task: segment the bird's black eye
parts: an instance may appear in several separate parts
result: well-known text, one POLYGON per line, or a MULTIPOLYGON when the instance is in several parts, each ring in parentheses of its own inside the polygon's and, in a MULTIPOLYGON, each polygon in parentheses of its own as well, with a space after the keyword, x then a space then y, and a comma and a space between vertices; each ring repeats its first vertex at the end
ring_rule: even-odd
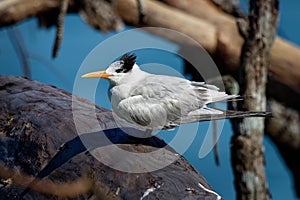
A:
POLYGON ((124 71, 123 70, 122 68, 119 69, 118 70, 117 68, 116 73, 120 73, 124 71))

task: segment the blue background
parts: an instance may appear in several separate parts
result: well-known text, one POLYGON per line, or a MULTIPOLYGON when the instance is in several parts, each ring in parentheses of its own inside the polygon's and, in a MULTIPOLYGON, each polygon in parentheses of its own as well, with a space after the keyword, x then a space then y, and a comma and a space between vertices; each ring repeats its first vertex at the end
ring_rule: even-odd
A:
MULTIPOLYGON (((72 93, 73 85, 77 71, 88 54, 97 44, 115 34, 115 32, 103 34, 98 31, 94 30, 85 24, 78 15, 67 15, 65 23, 65 30, 62 45, 57 58, 53 59, 51 58, 53 42, 55 37, 55 28, 43 29, 38 27, 36 19, 30 19, 18 24, 17 29, 21 33, 31 66, 32 74, 32 79, 59 87, 72 93)), ((192 144, 184 154, 189 161, 208 181, 218 193, 226 199, 235 199, 235 193, 233 183, 233 175, 230 160, 230 139, 232 134, 232 130, 229 121, 225 120, 225 125, 220 136, 219 143, 219 149, 221 165, 219 167, 215 165, 213 153, 211 151, 205 158, 199 158, 199 149, 204 138, 203 132, 211 131, 208 122, 201 123, 198 133, 192 144)), ((295 193, 293 187, 293 182, 291 174, 280 156, 278 151, 269 139, 265 137, 266 161, 266 170, 268 182, 273 199, 277 200, 284 199, 296 199, 295 193)), ((300 1, 294 0, 280 2, 280 24, 278 34, 283 37, 299 45, 300 43, 300 14, 299 10, 300 6, 300 1)), ((10 35, 12 34, 12 28, 1 28, 0 33, 0 73, 8 75, 23 75, 23 69, 20 60, 13 47, 10 35)), ((183 70, 183 62, 177 56, 164 52, 151 51, 143 52, 138 52, 139 62, 146 63, 153 62, 153 57, 155 57, 155 62, 174 67, 181 74, 183 70)), ((107 81, 99 81, 95 102, 102 107, 110 108, 106 92, 108 85, 107 81)), ((153 39, 153 41, 165 42, 166 46, 171 49, 175 50, 179 48, 176 44, 164 40, 148 34, 143 34, 146 39, 153 39)), ((171 141, 173 137, 172 132, 165 131, 158 134, 167 141, 171 141)), ((148 72, 152 70, 157 73, 162 73, 165 71, 159 71, 159 67, 153 69, 145 67, 148 72)), ((107 49, 107 55, 115 51, 115 49, 107 49)), ((241 6, 244 10, 248 9, 244 1, 241 6)), ((83 93, 82 97, 94 100, 94 99, 83 93)), ((104 59, 105 55, 99 55, 99 60, 104 59)), ((224 108, 224 104, 219 105, 224 108)), ((175 73, 172 71, 166 73, 175 73)))

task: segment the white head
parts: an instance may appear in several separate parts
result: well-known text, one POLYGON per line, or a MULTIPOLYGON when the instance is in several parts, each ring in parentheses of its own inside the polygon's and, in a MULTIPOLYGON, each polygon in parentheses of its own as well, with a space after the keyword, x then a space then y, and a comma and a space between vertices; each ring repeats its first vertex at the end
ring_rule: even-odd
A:
POLYGON ((89 73, 82 76, 84 78, 103 78, 108 79, 111 83, 115 85, 119 83, 124 76, 131 74, 134 68, 138 68, 139 67, 135 64, 136 62, 136 58, 135 54, 124 54, 119 60, 114 62, 104 71, 98 71, 89 73))

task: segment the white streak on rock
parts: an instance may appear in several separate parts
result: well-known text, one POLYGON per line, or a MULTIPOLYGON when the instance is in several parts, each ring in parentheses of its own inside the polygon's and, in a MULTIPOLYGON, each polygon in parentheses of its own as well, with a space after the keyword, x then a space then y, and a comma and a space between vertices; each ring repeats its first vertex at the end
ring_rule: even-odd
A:
POLYGON ((141 200, 142 200, 152 192, 153 192, 157 189, 161 187, 159 185, 156 187, 152 187, 146 190, 143 195, 140 199, 141 200))
POLYGON ((213 191, 209 189, 204 187, 201 183, 198 183, 199 187, 206 191, 207 192, 211 193, 217 196, 217 200, 221 200, 222 198, 220 195, 213 191))

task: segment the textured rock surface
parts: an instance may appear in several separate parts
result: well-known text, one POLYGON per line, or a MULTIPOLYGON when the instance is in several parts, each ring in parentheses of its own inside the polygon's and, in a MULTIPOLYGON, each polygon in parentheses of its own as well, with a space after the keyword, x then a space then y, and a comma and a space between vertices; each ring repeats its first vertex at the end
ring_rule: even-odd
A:
MULTIPOLYGON (((7 76, 0 76, 0 163, 11 168, 33 176, 47 179, 57 182, 71 182, 83 176, 88 175, 106 187, 113 194, 115 199, 140 199, 143 195, 147 196, 143 199, 217 199, 217 195, 209 190, 213 190, 206 181, 184 158, 179 156, 169 147, 163 149, 167 156, 165 160, 179 157, 176 161, 162 169, 145 173, 126 173, 111 168, 101 163, 88 152, 78 136, 73 117, 76 114, 76 122, 80 124, 80 131, 87 132, 80 137, 92 138, 94 134, 106 136, 110 142, 97 145, 89 148, 106 147, 117 144, 119 148, 138 153, 153 151, 166 145, 163 141, 156 137, 142 139, 130 136, 118 129, 110 111, 99 107, 95 107, 91 102, 77 97, 73 97, 73 110, 72 106, 72 95, 57 88, 19 77, 7 76), (102 128, 109 129, 102 132, 93 128, 93 116, 97 117, 98 122, 102 128), (94 108, 93 113, 90 108, 94 108)), ((12 184, 0 178, 0 199, 17 198, 26 188, 12 184)), ((49 198, 57 200, 58 196, 46 195, 32 190, 25 194, 24 199, 42 199, 49 198)), ((93 192, 76 197, 80 199, 86 199, 94 196, 93 192)), ((141 134, 139 130, 131 129, 136 134, 141 134)), ((124 159, 129 164, 137 161, 124 159)))

